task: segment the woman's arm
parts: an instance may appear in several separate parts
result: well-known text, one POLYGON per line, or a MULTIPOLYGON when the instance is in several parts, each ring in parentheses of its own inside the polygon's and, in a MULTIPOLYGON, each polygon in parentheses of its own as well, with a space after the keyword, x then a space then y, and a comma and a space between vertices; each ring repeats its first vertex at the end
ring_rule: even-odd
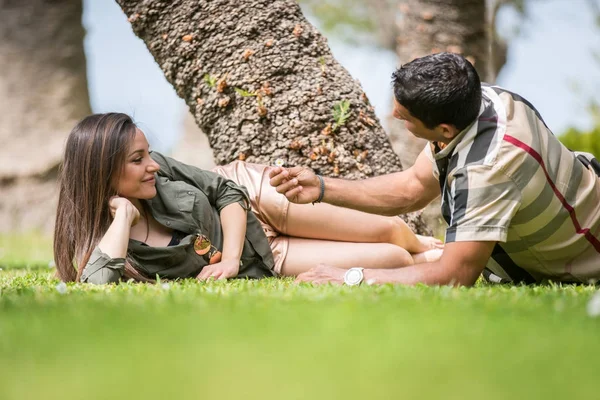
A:
POLYGON ((111 258, 123 258, 126 256, 131 226, 135 224, 139 218, 139 212, 131 202, 124 198, 120 197, 112 197, 109 202, 110 209, 113 216, 113 220, 109 228, 101 240, 98 245, 99 249, 111 258))
POLYGON ((232 203, 221 210, 220 216, 223 233, 223 255, 222 260, 234 259, 239 265, 239 262, 243 248, 246 230, 247 218, 246 211, 237 203, 232 203))
POLYGON ((127 199, 116 196, 109 199, 109 205, 113 220, 109 228, 100 241, 92 253, 82 273, 81 281, 96 284, 102 284, 116 282, 121 278, 124 267, 130 231, 131 226, 137 223, 140 214, 136 207, 127 199))
POLYGON ((205 266, 197 278, 203 280, 212 277, 216 279, 225 279, 237 276, 240 266, 240 259, 244 245, 247 219, 246 211, 237 203, 233 203, 224 207, 220 212, 221 224, 223 232, 223 252, 221 261, 217 263, 205 266))
POLYGON ((164 176, 171 180, 183 181, 194 186, 202 191, 207 197, 210 203, 220 212, 225 207, 233 203, 238 203, 246 210, 250 210, 250 202, 246 188, 237 184, 233 181, 211 171, 206 171, 196 167, 183 163, 154 151, 151 154, 152 158, 160 165, 159 175, 164 176))

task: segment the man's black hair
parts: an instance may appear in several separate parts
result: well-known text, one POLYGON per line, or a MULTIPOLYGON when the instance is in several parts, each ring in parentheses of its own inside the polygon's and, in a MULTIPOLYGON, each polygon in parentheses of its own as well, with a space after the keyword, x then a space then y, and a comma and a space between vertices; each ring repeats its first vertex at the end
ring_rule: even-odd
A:
POLYGON ((422 121, 427 128, 431 129, 442 123, 453 125, 460 131, 470 125, 478 116, 481 104, 481 85, 479 76, 471 63, 460 55, 451 53, 438 53, 418 58, 401 66, 392 76, 395 99, 415 117, 422 121))

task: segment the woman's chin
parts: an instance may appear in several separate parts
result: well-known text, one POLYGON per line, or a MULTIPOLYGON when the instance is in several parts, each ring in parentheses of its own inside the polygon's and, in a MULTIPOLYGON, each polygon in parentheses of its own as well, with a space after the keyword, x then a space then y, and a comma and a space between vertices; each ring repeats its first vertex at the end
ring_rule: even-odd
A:
POLYGON ((152 189, 154 190, 146 190, 142 193, 140 193, 139 199, 148 200, 153 198, 156 196, 157 192, 155 188, 152 189))

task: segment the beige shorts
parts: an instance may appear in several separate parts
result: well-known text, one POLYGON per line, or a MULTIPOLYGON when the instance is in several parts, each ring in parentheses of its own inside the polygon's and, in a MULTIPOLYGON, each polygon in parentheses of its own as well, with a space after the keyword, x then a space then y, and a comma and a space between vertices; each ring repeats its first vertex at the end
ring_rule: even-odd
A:
POLYGON ((288 250, 289 244, 289 237, 281 234, 287 231, 287 215, 289 207, 289 202, 286 197, 278 193, 269 183, 268 166, 236 161, 226 165, 214 167, 212 171, 246 187, 249 193, 252 211, 259 221, 268 239, 274 258, 274 269, 279 275, 288 250))

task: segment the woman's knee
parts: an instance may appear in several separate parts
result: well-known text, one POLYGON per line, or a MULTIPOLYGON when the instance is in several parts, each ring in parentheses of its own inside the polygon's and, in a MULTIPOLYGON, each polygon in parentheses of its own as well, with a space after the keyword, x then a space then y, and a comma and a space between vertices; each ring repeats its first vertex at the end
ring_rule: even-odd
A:
POLYGON ((412 255, 405 249, 401 247, 395 246, 394 247, 395 255, 395 259, 397 263, 397 266, 400 267, 406 266, 414 264, 414 260, 412 255))
POLYGON ((399 238, 403 233, 403 226, 404 222, 398 217, 381 217, 385 219, 382 225, 381 223, 381 229, 377 232, 378 236, 378 242, 382 243, 386 243, 397 244, 399 238))
POLYGON ((384 246, 379 249, 379 256, 378 260, 374 260, 375 264, 377 264, 377 268, 397 268, 406 266, 414 264, 414 260, 412 256, 408 251, 401 247, 395 245, 389 244, 379 244, 379 246, 384 246))

